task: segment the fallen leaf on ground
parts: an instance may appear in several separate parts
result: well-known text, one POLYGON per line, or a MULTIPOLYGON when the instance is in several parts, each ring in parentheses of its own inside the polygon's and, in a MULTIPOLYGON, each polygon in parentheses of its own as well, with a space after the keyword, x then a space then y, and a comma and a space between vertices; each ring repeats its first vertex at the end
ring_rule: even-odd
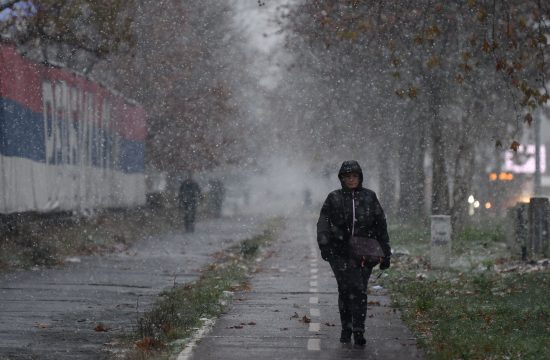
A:
POLYGON ((144 338, 140 340, 135 342, 136 347, 137 347, 142 350, 148 350, 150 349, 152 340, 148 337, 144 337, 144 338))
POLYGON ((215 259, 223 259, 225 255, 226 255, 224 251, 219 251, 215 253, 211 256, 215 259))
POLYGON ((173 326, 170 324, 164 324, 160 326, 162 327, 161 328, 164 333, 167 334, 173 330, 174 330, 173 326))
POLYGON ((335 324, 327 322, 324 324, 327 326, 334 327, 335 325, 335 324))
POLYGON ((381 305, 379 301, 370 301, 366 304, 368 305, 375 306, 379 306, 381 305))
POLYGON ((310 317, 309 319, 305 314, 300 321, 306 323, 310 323, 311 321, 310 317))
POLYGON ((39 328, 43 329, 48 328, 49 328, 50 325, 45 323, 38 323, 33 326, 39 328))
POLYGON ((102 323, 98 323, 95 327, 94 330, 97 332, 106 332, 110 329, 102 323))
POLYGON ((145 336, 144 338, 140 340, 135 342, 136 347, 141 350, 146 351, 150 350, 154 348, 161 348, 162 346, 162 342, 156 339, 153 339, 149 337, 145 336))

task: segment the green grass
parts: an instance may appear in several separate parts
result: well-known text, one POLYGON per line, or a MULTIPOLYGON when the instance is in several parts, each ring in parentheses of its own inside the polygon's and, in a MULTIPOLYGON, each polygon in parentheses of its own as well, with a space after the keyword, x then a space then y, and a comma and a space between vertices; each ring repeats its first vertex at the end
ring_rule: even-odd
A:
POLYGON ((156 304, 152 310, 138 320, 137 340, 147 337, 157 340, 157 344, 166 344, 171 341, 189 336, 195 328, 201 326, 203 317, 210 318, 218 316, 223 310, 224 306, 220 301, 225 291, 233 291, 241 287, 246 280, 246 272, 244 267, 240 266, 238 260, 227 264, 223 264, 209 268, 200 279, 191 284, 164 291, 161 295, 162 299, 156 304))
POLYGON ((460 233, 453 237, 453 252, 460 254, 469 250, 473 246, 489 247, 496 243, 504 243, 506 240, 505 226, 502 221, 493 220, 493 221, 483 224, 485 225, 478 224, 466 226, 460 233))
POLYGON ((430 227, 419 222, 415 223, 403 224, 389 224, 388 231, 391 241, 392 248, 398 251, 406 250, 411 255, 419 255, 424 254, 428 251, 430 242, 430 227))
MULTIPOLYGON (((419 343, 425 349, 428 359, 550 359, 550 296, 550 272, 514 273, 498 273, 493 269, 494 261, 490 254, 502 254, 502 234, 500 228, 492 225, 484 228, 468 229, 456 237, 459 246, 453 248, 453 257, 470 257, 468 250, 462 250, 461 245, 467 248, 484 248, 488 257, 479 260, 483 267, 472 267, 472 271, 463 271, 454 269, 431 271, 427 265, 426 256, 414 255, 396 257, 388 276, 382 283, 390 289, 394 305, 401 310, 405 321, 416 335, 419 343)), ((399 240, 399 246, 414 249, 423 244, 410 230, 402 229, 405 238, 399 240), (407 239, 407 233, 413 234, 407 239)))
POLYGON ((411 277, 395 283, 390 287, 399 294, 394 299, 397 306, 401 308, 406 321, 420 337, 431 359, 550 359, 550 348, 547 343, 550 338, 550 301, 548 297, 550 290, 550 273, 515 274, 506 276, 482 273, 481 275, 463 274, 454 278, 435 278, 424 280, 417 280, 411 277))

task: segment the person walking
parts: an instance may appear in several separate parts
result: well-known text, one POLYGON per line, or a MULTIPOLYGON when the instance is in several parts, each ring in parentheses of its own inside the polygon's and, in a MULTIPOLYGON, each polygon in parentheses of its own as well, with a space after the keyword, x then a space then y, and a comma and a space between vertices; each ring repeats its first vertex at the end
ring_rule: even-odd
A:
POLYGON ((340 338, 340 342, 344 344, 351 343, 352 334, 356 346, 362 347, 367 343, 364 336, 367 307, 367 291, 368 281, 373 269, 373 264, 357 259, 352 252, 350 240, 353 235, 377 240, 384 254, 380 263, 380 269, 384 270, 390 267, 391 250, 384 212, 374 191, 362 187, 363 177, 362 169, 356 160, 343 161, 338 176, 342 188, 329 193, 322 207, 317 224, 317 240, 323 260, 328 261, 335 276, 338 288, 338 304, 342 329, 340 338))
POLYGON ((210 212, 214 218, 220 218, 222 213, 222 207, 224 199, 225 192, 225 188, 222 181, 218 179, 210 181, 210 187, 211 189, 209 194, 210 202, 210 212))
POLYGON ((199 186, 193 179, 191 173, 182 183, 179 190, 179 202, 180 208, 184 209, 184 224, 186 232, 194 232, 195 227, 196 211, 198 204, 199 196, 201 195, 201 191, 199 186))

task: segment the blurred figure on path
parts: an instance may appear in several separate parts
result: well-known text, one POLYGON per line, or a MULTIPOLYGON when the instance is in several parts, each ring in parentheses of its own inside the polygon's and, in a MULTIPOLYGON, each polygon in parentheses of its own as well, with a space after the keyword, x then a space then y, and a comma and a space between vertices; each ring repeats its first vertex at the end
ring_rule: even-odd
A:
POLYGON ((189 173, 186 179, 182 183, 179 190, 179 204, 180 208, 184 210, 184 223, 186 232, 194 232, 195 224, 196 212, 201 191, 199 185, 193 180, 191 172, 189 173))
POLYGON ((341 188, 330 193, 324 203, 317 224, 317 239, 323 260, 328 261, 334 273, 337 282, 339 295, 338 302, 342 328, 340 342, 344 344, 349 344, 353 333, 355 346, 363 347, 366 342, 364 336, 367 307, 367 286, 373 267, 377 265, 360 260, 355 256, 351 244, 352 236, 377 240, 384 255, 380 262, 380 270, 389 269, 391 252, 385 215, 375 193, 371 190, 362 187, 363 179, 362 169, 356 160, 344 161, 337 175, 341 183, 341 188))
POLYGON ((215 218, 220 218, 221 216, 223 202, 225 193, 225 189, 222 181, 218 179, 216 180, 212 180, 210 183, 211 190, 209 195, 212 215, 215 218))

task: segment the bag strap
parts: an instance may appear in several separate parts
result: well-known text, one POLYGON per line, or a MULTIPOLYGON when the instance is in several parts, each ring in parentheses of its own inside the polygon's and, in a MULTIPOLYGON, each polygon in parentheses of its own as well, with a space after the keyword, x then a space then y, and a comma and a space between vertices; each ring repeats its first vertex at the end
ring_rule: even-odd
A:
MULTIPOLYGON (((351 235, 353 238, 355 231, 354 232, 355 227, 356 218, 355 211, 355 190, 353 190, 351 191, 352 201, 352 230, 351 235)), ((366 257, 364 256, 362 256, 361 261, 361 267, 363 268, 365 265, 366 257)))
POLYGON ((355 190, 353 190, 351 191, 352 201, 352 230, 351 235, 353 238, 354 234, 354 228, 356 220, 355 209, 355 190))

